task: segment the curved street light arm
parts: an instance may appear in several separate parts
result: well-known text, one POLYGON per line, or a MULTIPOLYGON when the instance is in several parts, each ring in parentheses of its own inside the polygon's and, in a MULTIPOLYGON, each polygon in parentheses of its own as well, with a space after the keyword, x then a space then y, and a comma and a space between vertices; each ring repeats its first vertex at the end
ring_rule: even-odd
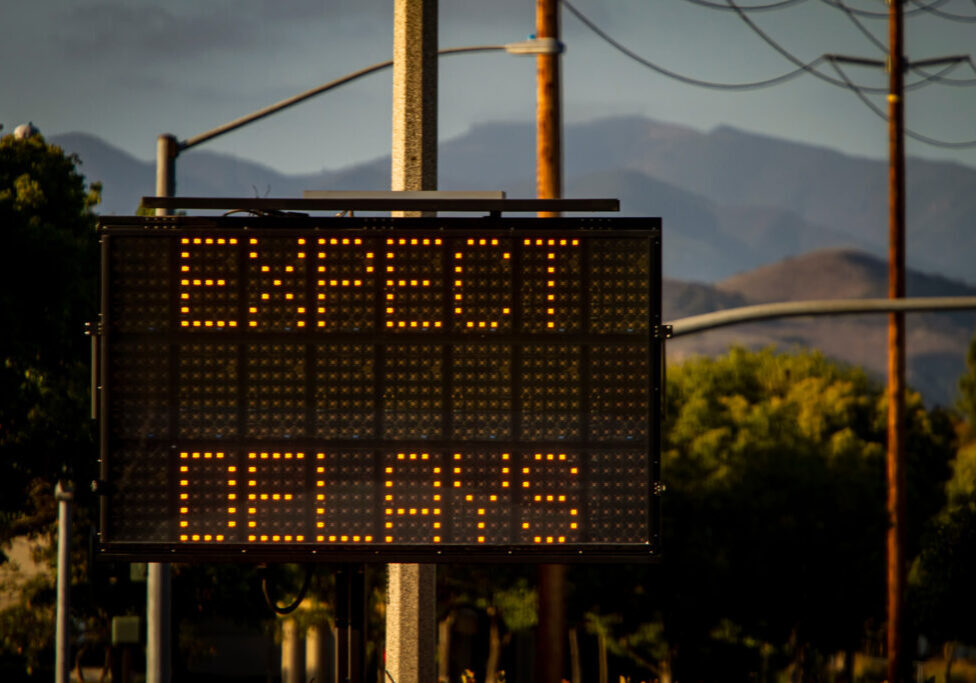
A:
POLYGON ((676 337, 742 323, 778 318, 823 315, 833 315, 867 313, 907 312, 976 309, 976 296, 964 297, 930 297, 895 299, 881 298, 825 300, 814 300, 761 304, 730 309, 677 319, 669 323, 672 327, 672 336, 676 337))
MULTIPOLYGON (((387 60, 358 70, 312 89, 273 104, 242 117, 178 143, 176 154, 182 152, 212 139, 287 108, 364 76, 389 68, 393 65, 393 60, 387 60)), ((481 46, 469 46, 440 49, 438 55, 446 55, 493 51, 507 51, 507 45, 483 45, 481 46)))

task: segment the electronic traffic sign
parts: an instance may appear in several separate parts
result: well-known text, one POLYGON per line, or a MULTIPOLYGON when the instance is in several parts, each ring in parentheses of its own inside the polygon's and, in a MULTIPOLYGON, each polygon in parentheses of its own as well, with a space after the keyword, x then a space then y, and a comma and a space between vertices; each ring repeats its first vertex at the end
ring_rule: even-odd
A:
POLYGON ((660 221, 652 218, 389 218, 207 217, 103 218, 100 226, 103 275, 99 362, 102 513, 100 553, 146 559, 344 559, 394 561, 631 559, 656 555, 658 535, 659 420, 662 361, 660 334, 660 221))

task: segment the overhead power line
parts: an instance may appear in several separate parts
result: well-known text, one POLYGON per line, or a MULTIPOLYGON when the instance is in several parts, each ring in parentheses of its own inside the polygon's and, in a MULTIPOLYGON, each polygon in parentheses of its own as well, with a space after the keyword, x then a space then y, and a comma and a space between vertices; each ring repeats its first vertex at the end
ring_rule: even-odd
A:
MULTIPOLYGON (((944 4, 949 0, 936 0, 926 5, 916 2, 914 4, 918 5, 915 9, 903 11, 903 15, 906 17, 917 15, 931 10, 944 4)), ((887 20, 889 16, 888 12, 877 12, 875 11, 850 8, 852 12, 859 16, 870 18, 887 20)), ((826 4, 836 6, 840 0, 821 0, 826 4)))
MULTIPOLYGON (((961 149, 976 148, 976 140, 955 142, 939 140, 905 128, 904 133, 907 137, 937 147, 949 149, 961 149)), ((875 105, 864 93, 851 82, 839 65, 839 60, 829 59, 828 61, 837 73, 840 78, 849 84, 849 88, 853 91, 866 107, 881 119, 888 121, 888 115, 875 105)))
POLYGON ((961 15, 948 12, 938 9, 938 3, 924 4, 918 0, 911 0, 909 1, 918 8, 911 11, 922 11, 947 20, 960 23, 976 23, 976 15, 961 15))
POLYGON ((875 87, 857 86, 846 79, 838 80, 811 68, 806 68, 800 60, 757 26, 734 0, 724 0, 727 4, 751 30, 778 53, 792 63, 803 68, 812 75, 826 82, 836 86, 861 92, 882 93, 887 92, 887 88, 875 87))
MULTIPOLYGON (((781 9, 804 2, 806 0, 782 0, 763 5, 740 6, 743 11, 764 11, 781 9)), ((729 11, 732 9, 725 4, 718 2, 712 2, 708 0, 685 0, 689 3, 713 9, 729 11)))
POLYGON ((741 91, 759 89, 783 83, 799 76, 808 71, 816 73, 813 67, 825 60, 822 56, 806 64, 798 63, 798 68, 787 73, 765 80, 743 83, 722 83, 698 79, 686 76, 665 68, 637 54, 619 42, 598 26, 567 0, 561 0, 562 5, 590 30, 614 48, 629 58, 662 75, 686 84, 710 89, 734 91, 741 91))
MULTIPOLYGON (((844 0, 834 0, 825 3, 842 11, 849 20, 878 50, 887 56, 888 52, 887 45, 870 31, 847 4, 844 0)), ((916 63, 909 63, 908 68, 922 76, 925 82, 932 82, 955 87, 967 87, 976 85, 976 78, 959 79, 945 78, 943 74, 954 69, 961 62, 953 64, 950 68, 936 74, 925 71, 923 66, 916 63)), ((970 58, 965 61, 975 73, 976 67, 970 58)), ((907 84, 905 89, 915 89, 918 83, 907 84)))
MULTIPOLYGON (((635 53, 594 23, 568 0, 560 0, 562 5, 592 32, 627 57, 659 74, 689 85, 717 90, 734 91, 754 90, 780 84, 807 73, 833 85, 852 91, 876 115, 887 121, 887 115, 868 98, 867 94, 888 93, 887 88, 865 86, 854 83, 839 66, 843 63, 861 66, 883 67, 884 61, 860 59, 828 54, 804 63, 758 27, 747 15, 747 9, 773 9, 804 1, 799 0, 752 6, 748 8, 740 6, 733 0, 724 0, 725 5, 719 5, 709 0, 685 0, 694 4, 732 11, 756 34, 797 68, 785 74, 765 80, 746 83, 722 83, 692 78, 665 68, 635 53), (837 74, 838 78, 828 76, 813 68, 823 62, 828 62, 837 74)), ((934 82, 958 86, 976 85, 976 79, 949 79, 944 76, 964 62, 976 73, 976 66, 970 56, 945 59, 923 60, 908 64, 907 68, 922 75, 920 80, 904 85, 904 91, 917 89, 934 82), (938 73, 928 73, 922 69, 938 65, 945 65, 938 73)), ((842 0, 822 0, 827 4, 844 12, 859 29, 887 56, 889 50, 856 17, 865 13, 853 9, 842 0)), ((976 140, 956 142, 940 140, 906 129, 904 134, 913 139, 933 146, 950 149, 963 149, 976 147, 976 140)), ((937 0, 925 6, 930 8, 942 2, 937 0)))

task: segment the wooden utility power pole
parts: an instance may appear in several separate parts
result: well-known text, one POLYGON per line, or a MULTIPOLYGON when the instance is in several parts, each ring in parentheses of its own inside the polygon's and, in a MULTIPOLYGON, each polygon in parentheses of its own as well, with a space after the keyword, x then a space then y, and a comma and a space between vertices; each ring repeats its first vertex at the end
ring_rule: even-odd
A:
MULTIPOLYGON (((561 99, 560 82, 560 53, 556 52, 537 54, 537 196, 541 199, 560 198, 562 189, 561 99)), ((538 575, 539 604, 534 680, 540 683, 559 683, 563 679, 564 645, 566 638, 565 597, 566 565, 544 564, 539 566, 538 575)), ((536 0, 536 39, 560 40, 558 0, 536 0)), ((538 217, 558 217, 559 212, 539 212, 538 217)))
MULTIPOLYGON (((556 53, 538 53, 537 58, 537 194, 540 199, 561 198, 562 182, 561 105, 560 78, 560 54, 556 53)), ((550 38, 558 42, 560 33, 559 28, 558 0, 536 0, 536 38, 542 39, 550 38)), ((538 212, 540 217, 558 216, 558 212, 538 212)))
MULTIPOLYGON (((904 312, 894 312, 889 315, 888 344, 888 362, 887 489, 887 504, 888 522, 887 540, 888 682, 893 683, 904 680, 903 644, 904 568, 904 533, 905 511, 904 468, 905 451, 904 400, 906 343, 904 312)), ((903 13, 902 0, 889 0, 889 92, 888 96, 889 148, 889 298, 896 299, 905 297, 905 169, 904 146, 904 76, 903 13)))
MULTIPOLYGON (((391 189, 403 191, 437 190, 437 0, 394 0, 393 79, 393 123, 391 189)), ((390 564, 388 570, 385 664, 388 676, 398 683, 431 683, 436 677, 436 566, 431 564, 390 564)), ((395 216, 422 215, 418 213, 395 212, 395 216)))

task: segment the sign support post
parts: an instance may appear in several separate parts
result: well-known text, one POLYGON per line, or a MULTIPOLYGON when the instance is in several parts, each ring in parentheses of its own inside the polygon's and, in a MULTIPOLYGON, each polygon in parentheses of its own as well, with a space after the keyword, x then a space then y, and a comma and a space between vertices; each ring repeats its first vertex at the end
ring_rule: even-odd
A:
MULTIPOLYGON (((438 0, 394 0, 393 86, 393 124, 391 189, 403 191, 437 190, 437 28, 438 0)), ((388 568, 385 665, 393 679, 399 683, 430 683, 435 678, 436 622, 436 566, 431 564, 390 564, 388 568)), ((394 212, 394 216, 420 216, 420 213, 394 212)))
MULTIPOLYGON (((171 676, 170 666, 171 660, 171 566, 167 563, 148 563, 146 617, 147 636, 146 641, 146 673, 147 683, 169 683, 171 676)), ((178 144, 175 137, 168 134, 158 136, 157 146, 156 195, 162 197, 172 197, 175 193, 175 161, 178 151, 178 144)), ((160 208, 155 210, 158 217, 171 214, 171 210, 160 208)))

